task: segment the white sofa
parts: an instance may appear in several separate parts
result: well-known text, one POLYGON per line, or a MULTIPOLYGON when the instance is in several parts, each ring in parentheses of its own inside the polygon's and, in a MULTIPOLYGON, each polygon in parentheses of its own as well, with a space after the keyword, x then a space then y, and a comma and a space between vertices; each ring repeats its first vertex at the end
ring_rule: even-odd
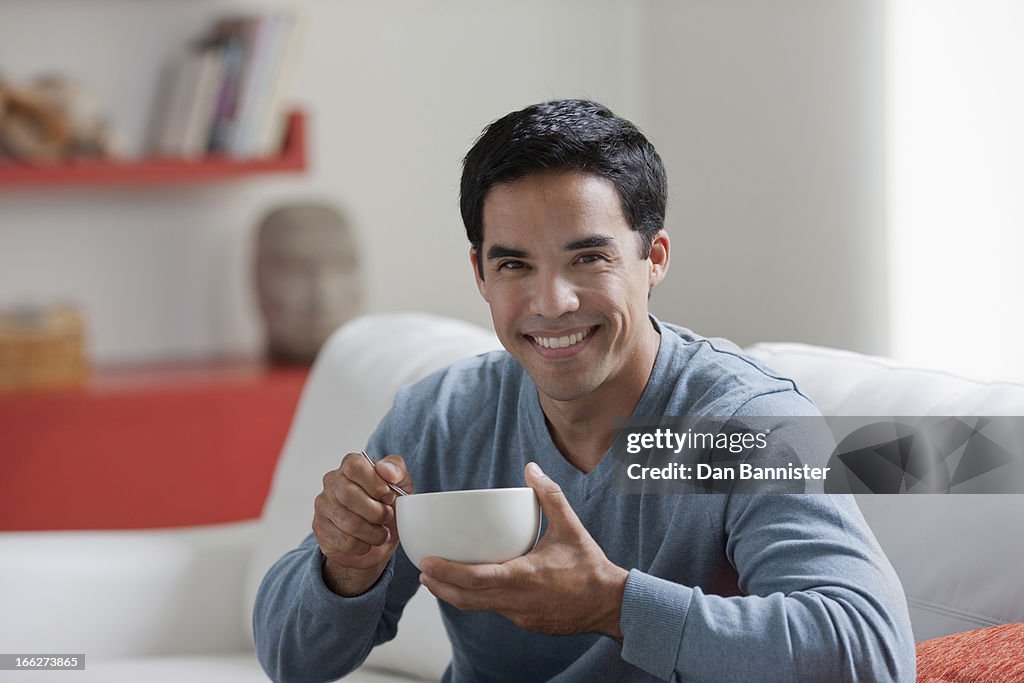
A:
MULTIPOLYGON (((267 680, 253 655, 250 626, 252 601, 260 578, 271 563, 308 533, 314 499, 324 472, 335 467, 344 453, 362 446, 399 386, 463 356, 499 347, 493 334, 466 323, 422 314, 394 314, 363 317, 344 326, 326 343, 307 382, 261 520, 212 527, 145 531, 0 533, 0 653, 85 653, 86 671, 52 672, 0 672, 0 681, 216 681, 235 682, 267 680)), ((1024 495, 878 496, 860 498, 861 508, 904 583, 917 640, 1024 619, 1024 591, 1020 589, 1019 568, 1024 565, 1024 495)), ((793 377, 828 415, 1024 415, 1024 385, 976 383, 939 372, 912 369, 852 353, 792 344, 759 344, 747 350, 774 369, 793 377)), ((405 613, 396 640, 375 650, 362 668, 347 679, 359 683, 438 679, 451 653, 432 598, 421 590, 405 613)))

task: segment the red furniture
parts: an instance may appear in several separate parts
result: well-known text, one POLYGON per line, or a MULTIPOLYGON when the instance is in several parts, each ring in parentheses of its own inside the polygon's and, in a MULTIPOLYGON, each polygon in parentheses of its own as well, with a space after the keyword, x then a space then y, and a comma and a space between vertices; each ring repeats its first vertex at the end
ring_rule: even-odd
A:
POLYGON ((101 373, 82 391, 0 394, 0 531, 70 529, 137 529, 231 522, 259 517, 308 368, 266 368, 259 365, 234 363, 211 366, 186 366, 125 370, 101 373))
POLYGON ((289 115, 285 140, 281 154, 275 157, 255 159, 236 159, 225 156, 212 156, 197 160, 170 158, 145 158, 133 161, 113 160, 75 160, 54 164, 24 165, 11 162, 0 164, 0 187, 36 187, 90 185, 136 185, 145 184, 160 185, 225 180, 259 174, 303 171, 306 167, 306 118, 303 112, 294 112, 289 115))

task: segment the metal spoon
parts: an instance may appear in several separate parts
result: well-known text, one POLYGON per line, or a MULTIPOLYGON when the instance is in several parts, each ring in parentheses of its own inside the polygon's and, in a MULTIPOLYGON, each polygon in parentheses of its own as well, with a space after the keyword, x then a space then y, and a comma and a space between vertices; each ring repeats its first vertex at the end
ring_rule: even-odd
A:
MULTIPOLYGON (((406 496, 410 495, 400 487, 386 480, 385 481, 389 488, 397 494, 401 496, 406 496)), ((371 465, 375 469, 376 464, 365 451, 359 451, 366 459, 371 465)))

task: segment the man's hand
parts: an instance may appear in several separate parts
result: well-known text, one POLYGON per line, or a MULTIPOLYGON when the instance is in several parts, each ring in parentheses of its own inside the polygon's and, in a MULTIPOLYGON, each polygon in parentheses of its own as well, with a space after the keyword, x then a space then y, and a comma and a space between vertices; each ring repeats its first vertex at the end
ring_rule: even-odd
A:
POLYGON ((312 528, 325 559, 323 575, 326 585, 338 595, 353 596, 366 592, 379 578, 399 544, 394 508, 395 495, 387 485, 389 481, 412 493, 413 489, 411 478, 403 459, 395 454, 384 458, 374 466, 360 453, 348 453, 339 467, 323 476, 323 490, 315 500, 312 528))
POLYGON ((521 628, 556 635, 564 635, 591 632, 604 633, 621 642, 620 620, 622 600, 628 572, 610 562, 575 514, 558 485, 544 474, 536 464, 530 463, 526 469, 526 481, 535 491, 548 522, 548 529, 534 550, 523 556, 501 564, 468 565, 433 557, 422 560, 420 581, 432 594, 462 610, 490 610, 503 615, 521 628))

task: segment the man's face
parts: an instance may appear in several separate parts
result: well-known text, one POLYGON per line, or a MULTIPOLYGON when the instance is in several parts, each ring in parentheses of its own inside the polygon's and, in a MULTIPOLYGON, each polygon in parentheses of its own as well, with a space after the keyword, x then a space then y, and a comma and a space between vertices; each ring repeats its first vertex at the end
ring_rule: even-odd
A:
POLYGON ((470 254, 481 295, 489 303, 496 333, 507 350, 521 364, 544 395, 561 402, 583 398, 603 387, 614 393, 617 381, 649 372, 643 365, 649 356, 641 351, 652 335, 647 303, 650 289, 662 280, 668 265, 668 237, 663 231, 657 236, 649 258, 641 259, 640 235, 627 224, 614 184, 598 176, 568 172, 539 173, 491 188, 483 204, 482 280, 477 270, 475 250, 470 254))

